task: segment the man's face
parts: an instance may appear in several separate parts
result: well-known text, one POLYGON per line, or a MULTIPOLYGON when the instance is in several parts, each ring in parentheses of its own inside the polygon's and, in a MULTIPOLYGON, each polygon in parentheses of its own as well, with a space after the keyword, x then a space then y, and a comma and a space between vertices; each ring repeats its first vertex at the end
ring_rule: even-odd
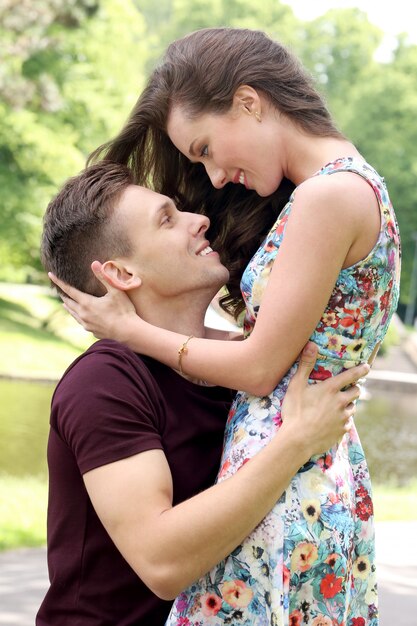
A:
POLYGON ((126 234, 132 245, 133 251, 126 264, 132 274, 138 275, 142 281, 142 289, 147 289, 162 297, 172 297, 191 292, 213 290, 213 295, 228 279, 228 271, 221 263, 217 252, 212 251, 205 236, 209 223, 208 218, 201 215, 178 211, 172 201, 167 197, 142 187, 130 185, 122 195, 115 212, 115 218, 126 234))

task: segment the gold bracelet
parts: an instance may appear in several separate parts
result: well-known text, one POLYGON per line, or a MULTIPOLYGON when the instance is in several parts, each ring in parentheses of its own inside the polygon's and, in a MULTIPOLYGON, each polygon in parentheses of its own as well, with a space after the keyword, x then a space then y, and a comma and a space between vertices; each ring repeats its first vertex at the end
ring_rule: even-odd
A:
POLYGON ((190 340, 195 337, 191 334, 184 342, 178 350, 178 366, 179 372, 180 372, 182 376, 184 373, 182 369, 182 359, 183 355, 187 353, 188 351, 187 345, 190 340))

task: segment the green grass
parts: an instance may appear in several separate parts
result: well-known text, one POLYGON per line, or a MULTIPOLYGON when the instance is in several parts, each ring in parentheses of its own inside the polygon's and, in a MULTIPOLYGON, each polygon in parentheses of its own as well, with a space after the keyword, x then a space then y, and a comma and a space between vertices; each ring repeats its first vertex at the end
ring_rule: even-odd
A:
POLYGON ((59 300, 48 288, 32 285, 17 285, 0 283, 0 375, 14 376, 19 377, 56 379, 60 377, 70 363, 96 339, 84 331, 64 310, 59 300))
MULTIPOLYGON (((47 482, 45 478, 29 477, 19 478, 3 475, 0 479, 0 492, 2 496, 0 500, 0 550, 45 545, 46 539, 47 482)), ((374 486, 374 494, 375 516, 376 522, 387 521, 417 521, 417 499, 415 495, 417 491, 417 481, 406 487, 382 486, 374 486)))
MULTIPOLYGON (((16 285, 0 283, 0 375, 57 379, 71 362, 95 339, 77 325, 63 309, 59 301, 48 288, 31 285, 16 285)), ((0 474, 0 550, 21 547, 44 545, 46 540, 47 483, 45 477, 14 477, 0 474)), ((385 485, 374 485, 375 521, 398 521, 417 520, 417 480, 404 487, 385 485)))
POLYGON ((0 550, 24 547, 30 547, 44 545, 46 541, 47 483, 45 478, 31 477, 19 478, 3 475, 0 478, 0 550))
POLYGON ((376 521, 417 521, 417 479, 415 479, 406 486, 399 487, 394 485, 373 485, 373 491, 374 509, 376 521))

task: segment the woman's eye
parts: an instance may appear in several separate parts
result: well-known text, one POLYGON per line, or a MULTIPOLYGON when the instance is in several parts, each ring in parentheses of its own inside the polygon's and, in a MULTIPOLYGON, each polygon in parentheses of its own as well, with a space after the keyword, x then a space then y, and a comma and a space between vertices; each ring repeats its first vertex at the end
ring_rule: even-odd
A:
POLYGON ((206 145, 204 145, 201 150, 200 152, 200 156, 203 157, 207 157, 208 155, 208 146, 206 145))
POLYGON ((169 224, 171 221, 171 217, 170 215, 166 215, 162 220, 161 225, 169 224))

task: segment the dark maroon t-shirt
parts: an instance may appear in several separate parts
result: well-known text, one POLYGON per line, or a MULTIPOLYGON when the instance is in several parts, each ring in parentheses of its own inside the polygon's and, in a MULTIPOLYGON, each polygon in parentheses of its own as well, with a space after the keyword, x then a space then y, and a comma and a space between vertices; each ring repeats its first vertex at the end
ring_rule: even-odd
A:
POLYGON ((117 550, 98 518, 86 492, 82 475, 92 469, 150 449, 163 449, 171 469, 174 489, 174 505, 213 485, 219 465, 225 424, 231 399, 231 392, 221 387, 206 387, 193 384, 158 362, 142 357, 114 341, 104 340, 96 343, 71 365, 58 385, 53 396, 48 447, 49 483, 48 527, 48 562, 50 586, 36 618, 36 626, 163 626, 172 604, 159 599, 144 585, 117 550))

